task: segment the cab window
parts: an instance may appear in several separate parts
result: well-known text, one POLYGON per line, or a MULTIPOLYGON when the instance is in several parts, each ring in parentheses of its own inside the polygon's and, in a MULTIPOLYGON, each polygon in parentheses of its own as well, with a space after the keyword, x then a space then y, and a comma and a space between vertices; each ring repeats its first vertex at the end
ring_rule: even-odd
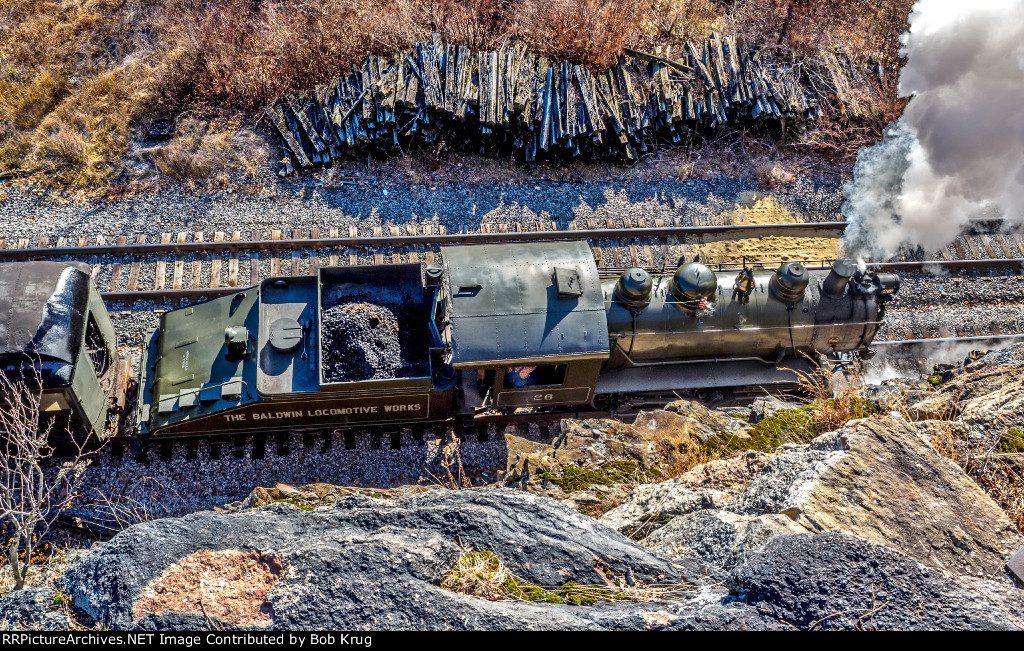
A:
POLYGON ((565 364, 541 365, 506 367, 505 376, 505 386, 512 388, 521 388, 537 386, 558 386, 564 383, 567 365, 565 364))

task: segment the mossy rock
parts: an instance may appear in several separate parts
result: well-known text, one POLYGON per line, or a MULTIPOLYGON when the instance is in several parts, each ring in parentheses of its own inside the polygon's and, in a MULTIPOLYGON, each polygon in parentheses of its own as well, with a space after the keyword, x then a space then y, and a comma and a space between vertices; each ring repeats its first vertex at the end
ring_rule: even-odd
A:
POLYGON ((286 503, 291 504, 305 511, 313 511, 316 507, 312 505, 302 502, 295 498, 289 498, 287 499, 282 499, 274 500, 273 503, 286 503))
MULTIPOLYGON (((585 586, 570 582, 557 587, 547 588, 526 583, 512 574, 506 574, 497 590, 501 598, 539 603, 566 604, 581 606, 590 606, 599 601, 615 601, 629 599, 627 594, 611 590, 601 586, 585 586)), ((474 568, 471 573, 476 579, 484 582, 496 578, 501 569, 501 563, 497 555, 489 551, 463 551, 462 555, 451 571, 463 577, 468 576, 466 568, 474 568)))
POLYGON ((999 439, 998 450, 1001 453, 1024 453, 1024 432, 1018 427, 1012 427, 999 439))
POLYGON ((819 434, 812 423, 811 412, 812 405, 780 410, 765 418, 748 430, 748 438, 743 438, 727 433, 720 433, 705 444, 714 451, 723 456, 730 456, 741 451, 752 450, 764 452, 772 452, 782 444, 788 442, 808 442, 819 434))
MULTIPOLYGON (((719 433, 705 444, 721 456, 729 456, 743 451, 752 450, 771 453, 784 443, 808 443, 822 432, 815 423, 815 414, 821 410, 835 406, 834 398, 826 401, 817 401, 808 405, 776 411, 756 424, 747 431, 749 438, 742 438, 729 433, 719 433)), ((852 397, 848 409, 848 419, 865 418, 879 412, 878 408, 869 400, 859 397, 852 397)))
POLYGON ((610 485, 630 481, 639 478, 642 484, 647 482, 649 477, 659 478, 663 476, 660 470, 651 469, 645 472, 637 462, 625 460, 616 460, 604 464, 596 469, 589 469, 572 466, 564 467, 559 476, 547 471, 538 474, 539 478, 548 480, 560 487, 564 492, 574 492, 584 490, 593 485, 610 485))

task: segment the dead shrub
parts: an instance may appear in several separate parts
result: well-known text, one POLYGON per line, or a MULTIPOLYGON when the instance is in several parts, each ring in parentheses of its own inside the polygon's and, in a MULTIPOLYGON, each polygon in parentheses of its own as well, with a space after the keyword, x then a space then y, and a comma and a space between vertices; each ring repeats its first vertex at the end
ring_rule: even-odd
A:
POLYGON ((227 167, 235 158, 229 135, 220 131, 210 132, 208 123, 194 120, 186 119, 179 125, 173 138, 166 145, 150 148, 145 153, 159 172, 181 180, 192 180, 206 178, 216 171, 227 167))
MULTIPOLYGON (((695 41, 703 38, 718 27, 722 17, 722 6, 714 0, 654 0, 645 5, 645 32, 638 45, 646 49, 652 49, 658 45, 665 44, 681 46, 687 41, 695 41)), ((673 52, 682 52, 681 48, 673 52)))
MULTIPOLYGON (((524 3, 518 0, 404 0, 398 2, 396 16, 403 24, 395 26, 393 33, 411 42, 437 33, 443 42, 464 45, 475 50, 485 50, 498 49, 504 40, 508 40, 516 29, 518 10, 524 3)), ((374 36, 375 44, 379 44, 379 37, 374 36)))
POLYGON ((566 60, 599 68, 612 65, 625 46, 635 45, 645 27, 645 4, 637 0, 552 0, 548 2, 531 2, 524 7, 520 25, 520 35, 534 50, 542 52, 556 60, 566 60))
POLYGON ((438 476, 428 470, 426 474, 431 480, 432 485, 452 490, 458 490, 472 487, 472 481, 465 472, 461 457, 461 444, 460 440, 453 431, 449 430, 447 440, 441 451, 441 458, 440 462, 441 470, 438 476))
POLYGON ((755 166, 755 175, 758 182, 762 189, 769 190, 791 184, 796 180, 796 173, 776 162, 766 161, 762 161, 755 166))
POLYGON ((45 539, 59 516, 70 506, 81 483, 84 466, 83 449, 67 429, 56 430, 54 421, 47 418, 43 404, 43 382, 39 370, 40 359, 29 357, 22 361, 12 363, 0 373, 0 497, 0 550, 16 591, 25 587, 32 566, 46 560, 52 551, 45 539), (59 457, 50 435, 70 439, 70 448, 59 457))
MULTIPOLYGON (((165 78, 161 96, 168 101, 179 103, 193 101, 226 103, 242 109, 259 109, 287 91, 308 89, 334 76, 369 53, 370 43, 365 13, 371 8, 353 0, 329 0, 322 2, 307 0, 283 0, 253 3, 247 0, 225 0, 209 3, 173 29, 181 49, 165 78)), ((374 10, 387 12, 386 6, 374 10)))

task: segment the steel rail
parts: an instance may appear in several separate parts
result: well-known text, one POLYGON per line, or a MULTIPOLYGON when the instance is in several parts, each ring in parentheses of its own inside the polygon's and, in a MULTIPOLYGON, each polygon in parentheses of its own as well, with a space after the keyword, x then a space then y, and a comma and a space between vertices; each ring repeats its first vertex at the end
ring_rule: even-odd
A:
POLYGON ((485 232, 415 235, 395 235, 266 240, 240 240, 130 244, 112 244, 77 246, 0 249, 0 261, 26 260, 42 257, 83 257, 105 255, 132 255, 141 256, 168 253, 256 250, 285 250, 325 248, 498 243, 536 241, 561 241, 575 239, 606 239, 652 237, 664 238, 739 233, 782 235, 820 230, 842 232, 848 225, 844 222, 804 222, 785 224, 639 227, 571 230, 522 231, 501 233, 485 232))

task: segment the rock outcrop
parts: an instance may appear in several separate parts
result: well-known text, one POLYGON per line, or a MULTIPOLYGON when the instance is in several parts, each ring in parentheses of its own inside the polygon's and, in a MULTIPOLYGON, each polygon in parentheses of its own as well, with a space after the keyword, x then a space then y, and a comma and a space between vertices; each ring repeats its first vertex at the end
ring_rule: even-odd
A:
POLYGON ((729 588, 779 619, 803 629, 888 629, 911 630, 956 629, 1019 629, 1024 623, 1024 602, 1020 591, 1005 583, 981 580, 966 582, 944 572, 930 568, 892 550, 840 532, 816 535, 807 534, 779 536, 729 576, 729 588))
POLYGON ((1005 431, 1008 427, 1024 427, 1024 364, 997 364, 975 363, 968 366, 964 372, 955 375, 939 389, 921 400, 911 403, 910 411, 916 418, 950 420, 955 417, 965 423, 1005 431))
POLYGON ((621 531, 629 537, 643 539, 671 519, 699 510, 720 508, 730 503, 765 467, 772 459, 771 455, 755 451, 747 451, 733 458, 716 460, 703 464, 680 476, 660 483, 638 485, 628 496, 627 500, 599 518, 602 523, 621 531))
MULTIPOLYGON (((269 589, 266 625, 278 628, 310 627, 353 629, 376 628, 645 628, 643 613, 653 610, 644 604, 616 602, 590 608, 516 602, 491 602, 452 593, 438 587, 442 575, 455 564, 463 547, 494 552, 516 576, 535 585, 556 586, 568 582, 602 586, 610 573, 641 584, 677 583, 698 592, 724 576, 688 559, 671 560, 631 542, 619 534, 556 502, 508 489, 489 489, 458 491, 439 490, 389 501, 357 496, 343 498, 333 506, 307 511, 284 502, 240 513, 204 513, 136 525, 94 551, 68 571, 62 581, 77 606, 97 622, 113 628, 209 627, 215 605, 198 602, 189 610, 137 609, 141 598, 152 604, 153 587, 166 578, 168 570, 199 550, 253 552, 278 559, 285 571, 269 589)), ((669 612, 673 627, 763 627, 776 625, 750 610, 725 606, 713 599, 687 605, 676 603, 669 612)), ((211 576, 212 585, 225 577, 211 576)))
POLYGON ((51 631, 66 630, 72 626, 63 605, 64 597, 48 587, 28 587, 0 599, 0 630, 47 630, 51 631))
POLYGON ((845 531, 902 552, 924 564, 959 574, 986 577, 1001 572, 1006 559, 1023 541, 1001 508, 955 464, 938 454, 911 424, 894 415, 852 423, 839 432, 822 435, 808 445, 782 447, 761 469, 743 490, 733 497, 708 489, 688 475, 664 484, 638 488, 625 503, 604 516, 601 521, 631 535, 646 525, 650 530, 643 542, 654 549, 680 555, 690 554, 709 563, 727 568, 736 566, 773 536, 787 533, 845 531))
POLYGON ((559 499, 585 512, 596 515, 621 501, 633 485, 647 481, 659 481, 708 459, 702 443, 722 433, 743 437, 748 422, 707 408, 695 402, 682 400, 669 404, 665 409, 640 412, 632 424, 609 419, 567 420, 562 421, 561 435, 550 442, 539 442, 512 435, 505 435, 508 459, 504 484, 559 499))
MULTIPOLYGON (((981 629, 1021 627, 1022 606, 1018 590, 1006 582, 959 578, 895 551, 844 533, 780 535, 726 573, 685 558, 673 559, 640 546, 612 530, 552 500, 511 489, 491 488, 456 491, 442 490, 388 500, 359 496, 342 497, 336 504, 308 511, 284 502, 233 513, 206 512, 137 525, 92 550, 64 575, 61 587, 94 622, 113 629, 309 629, 606 629, 623 629, 954 628, 981 629), (442 589, 442 580, 468 548, 492 551, 516 577, 535 585, 581 584, 599 586, 627 597, 585 605, 522 601, 490 601, 442 589)), ((0 616, 7 618, 23 611, 29 592, 0 600, 0 616)))

